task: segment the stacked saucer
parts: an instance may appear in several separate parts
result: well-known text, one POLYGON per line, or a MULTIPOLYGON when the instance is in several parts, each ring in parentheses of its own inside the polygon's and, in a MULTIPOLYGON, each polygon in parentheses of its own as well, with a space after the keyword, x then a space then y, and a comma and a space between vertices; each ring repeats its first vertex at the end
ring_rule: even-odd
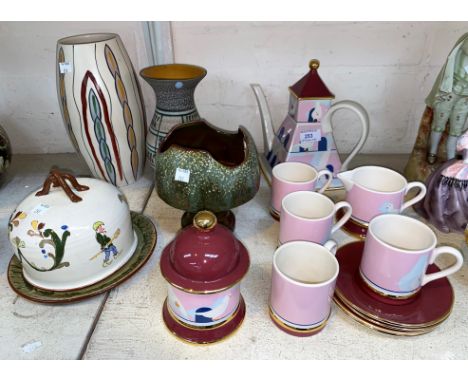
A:
MULTIPOLYGON (((338 277, 334 297, 335 303, 348 315, 358 322, 370 328, 384 333, 403 336, 413 336, 427 333, 435 329, 449 317, 454 301, 454 293, 448 278, 441 278, 423 286, 418 293, 407 299, 396 299, 382 296, 377 294, 364 283, 359 272, 359 267, 364 247, 364 242, 354 242, 341 247, 337 252, 336 257, 340 266, 340 273, 338 277)), ((434 263, 428 267, 428 273, 436 272, 440 270, 434 263)))

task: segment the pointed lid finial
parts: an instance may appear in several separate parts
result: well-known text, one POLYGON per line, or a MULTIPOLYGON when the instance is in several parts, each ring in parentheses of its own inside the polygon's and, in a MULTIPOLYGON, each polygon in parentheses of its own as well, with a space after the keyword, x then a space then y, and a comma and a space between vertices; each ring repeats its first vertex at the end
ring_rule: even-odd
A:
POLYGON ((290 88, 290 90, 297 98, 302 99, 334 99, 335 97, 333 93, 327 87, 320 77, 317 70, 320 66, 320 61, 317 59, 312 59, 309 63, 310 71, 290 88))
POLYGON ((309 68, 315 70, 317 70, 318 69, 320 65, 320 61, 317 59, 314 59, 310 60, 309 64, 309 68))

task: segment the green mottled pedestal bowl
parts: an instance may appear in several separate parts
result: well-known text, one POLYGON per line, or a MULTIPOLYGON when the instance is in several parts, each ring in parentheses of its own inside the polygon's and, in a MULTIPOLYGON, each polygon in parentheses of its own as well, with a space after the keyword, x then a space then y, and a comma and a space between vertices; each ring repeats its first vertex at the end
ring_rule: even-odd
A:
POLYGON ((233 228, 234 224, 234 216, 230 210, 245 203, 254 197, 259 188, 260 174, 255 144, 249 132, 242 126, 235 132, 223 130, 213 126, 203 119, 193 122, 181 124, 173 127, 160 146, 156 159, 156 170, 155 175, 157 192, 160 198, 172 207, 186 211, 182 221, 183 225, 190 224, 192 215, 201 210, 208 210, 213 212, 217 215, 221 222, 233 228))

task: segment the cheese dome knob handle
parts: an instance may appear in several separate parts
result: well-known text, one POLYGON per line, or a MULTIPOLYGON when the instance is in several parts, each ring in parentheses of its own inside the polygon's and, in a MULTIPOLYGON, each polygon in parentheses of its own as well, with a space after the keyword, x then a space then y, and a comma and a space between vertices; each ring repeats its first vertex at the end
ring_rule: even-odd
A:
POLYGON ((193 221, 193 225, 198 229, 205 231, 213 229, 216 225, 217 223, 217 219, 215 214, 210 211, 200 211, 194 216, 193 221))
POLYGON ((89 187, 84 185, 79 184, 75 177, 71 173, 63 172, 57 169, 52 169, 44 182, 42 189, 36 193, 36 196, 41 196, 46 195, 49 193, 51 185, 55 187, 62 187, 63 190, 72 202, 78 202, 82 201, 82 198, 74 193, 71 188, 67 182, 67 180, 76 191, 84 191, 89 190, 89 187))

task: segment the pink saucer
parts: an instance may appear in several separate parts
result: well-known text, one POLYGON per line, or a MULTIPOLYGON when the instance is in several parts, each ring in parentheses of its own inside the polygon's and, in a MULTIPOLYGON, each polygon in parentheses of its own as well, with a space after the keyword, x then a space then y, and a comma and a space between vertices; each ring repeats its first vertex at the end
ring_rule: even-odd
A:
MULTIPOLYGON (((414 296, 401 303, 375 294, 362 282, 359 273, 359 267, 365 242, 354 242, 341 247, 337 252, 336 257, 340 266, 340 272, 337 279, 335 294, 341 299, 367 315, 401 325, 428 326, 442 321, 450 314, 454 300, 454 294, 451 284, 447 278, 438 279, 423 286, 419 292, 414 296)), ((428 267, 428 274, 441 270, 433 264, 428 267)))

